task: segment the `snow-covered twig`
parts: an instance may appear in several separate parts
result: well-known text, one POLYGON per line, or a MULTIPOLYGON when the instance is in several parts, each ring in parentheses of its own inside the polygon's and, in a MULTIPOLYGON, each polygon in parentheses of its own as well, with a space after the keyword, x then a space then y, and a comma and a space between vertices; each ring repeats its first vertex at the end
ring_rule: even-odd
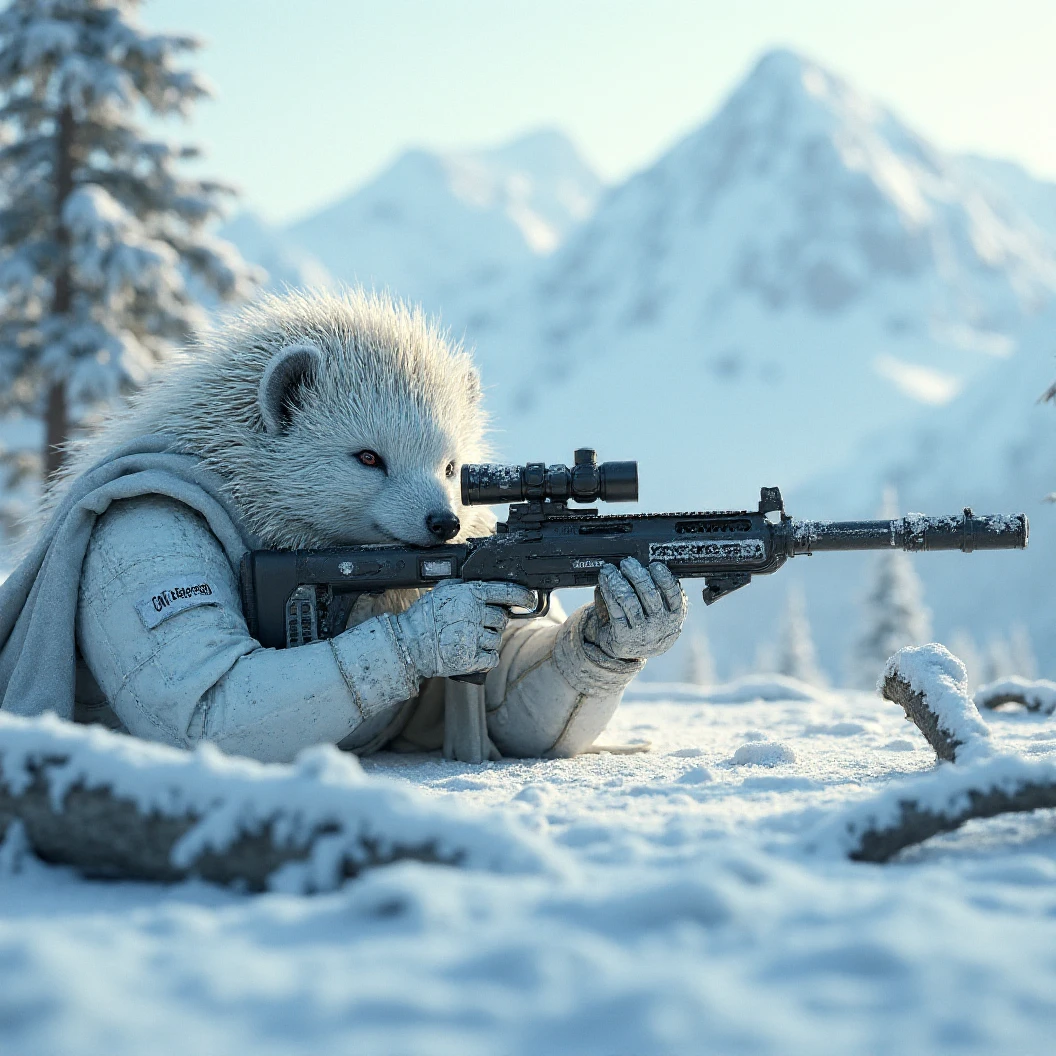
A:
POLYGON ((994 710, 1005 704, 1014 703, 1021 704, 1029 711, 1050 715, 1056 712, 1056 683, 1045 680, 1033 681, 1014 676, 989 683, 978 688, 974 696, 975 705, 980 709, 994 710))
POLYGON ((900 705, 934 750, 940 760, 951 762, 983 757, 992 753, 991 733, 967 692, 967 674, 963 664, 939 643, 924 646, 903 648, 890 658, 877 688, 885 698, 900 705))
POLYGON ((193 876, 250 890, 324 891, 367 869, 405 859, 505 872, 535 872, 548 868, 548 855, 500 819, 482 818, 426 798, 400 782, 364 776, 357 760, 327 745, 306 751, 294 765, 267 765, 225 756, 210 747, 191 753, 143 742, 98 728, 78 727, 49 716, 33 720, 0 715, 0 831, 19 820, 31 848, 42 860, 72 866, 89 876, 171 882, 193 876))
POLYGON ((923 776, 910 779, 845 812, 826 824, 825 831, 812 842, 820 846, 832 846, 853 860, 877 863, 887 862, 900 851, 942 833, 954 831, 972 819, 1056 807, 1056 766, 1046 761, 1025 759, 1011 755, 997 755, 966 766, 943 766, 923 776))
POLYGON ((963 665, 939 644, 901 650, 890 659, 879 687, 885 697, 899 704, 935 750, 939 759, 956 764, 904 783, 847 812, 831 823, 830 833, 850 859, 885 863, 900 851, 940 833, 953 831, 973 819, 1056 806, 1056 766, 994 752, 991 734, 967 692, 967 677, 963 665))

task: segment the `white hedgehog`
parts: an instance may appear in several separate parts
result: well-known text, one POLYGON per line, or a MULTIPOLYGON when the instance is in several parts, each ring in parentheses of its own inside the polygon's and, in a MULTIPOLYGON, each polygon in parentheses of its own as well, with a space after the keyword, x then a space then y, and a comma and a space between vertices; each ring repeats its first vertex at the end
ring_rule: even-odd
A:
POLYGON ((493 526, 489 512, 459 503, 460 466, 485 454, 480 382, 470 358, 417 312, 360 291, 339 296, 295 294, 267 299, 241 312, 172 363, 130 407, 77 447, 36 546, 0 590, 0 697, 4 708, 30 715, 45 710, 122 727, 134 735, 186 747, 205 741, 265 760, 291 759, 302 747, 328 741, 362 753, 383 746, 438 750, 467 762, 507 755, 573 755, 594 741, 643 661, 670 646, 684 618, 685 597, 667 569, 628 563, 603 570, 596 600, 562 623, 554 617, 507 626, 510 606, 532 606, 533 594, 514 584, 443 582, 431 591, 391 591, 356 608, 344 632, 284 651, 263 648, 251 637, 240 606, 238 564, 247 547, 306 548, 375 543, 430 544, 487 533, 493 526), (449 676, 489 670, 484 691, 449 676), (71 653, 80 661, 75 685, 71 653))
POLYGON ((421 312, 359 290, 338 295, 298 293, 267 297, 201 338, 197 347, 173 359, 127 410, 73 449, 66 482, 106 455, 137 437, 161 433, 175 438, 181 451, 196 454, 225 481, 247 524, 267 548, 304 548, 396 541, 422 545, 488 533, 494 524, 486 508, 460 506, 459 465, 484 459, 486 426, 479 377, 469 355, 449 341, 421 312))

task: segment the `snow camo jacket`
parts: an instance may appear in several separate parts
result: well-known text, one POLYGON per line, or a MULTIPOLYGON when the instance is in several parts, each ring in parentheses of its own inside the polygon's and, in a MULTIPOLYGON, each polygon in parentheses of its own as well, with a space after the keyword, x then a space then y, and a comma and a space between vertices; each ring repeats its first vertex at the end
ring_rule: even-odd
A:
MULTIPOLYGON (((184 748, 206 740, 229 752, 268 761, 286 761, 307 745, 329 742, 362 754, 385 747, 401 750, 445 750, 445 713, 460 696, 481 689, 437 677, 420 684, 368 597, 360 600, 346 631, 335 638, 288 650, 263 649, 251 636, 242 612, 236 576, 222 547, 203 516, 184 504, 157 494, 114 503, 95 524, 82 569, 76 620, 78 667, 75 717, 81 721, 100 721, 140 737, 184 748)), ((512 623, 504 635, 499 664, 488 676, 481 703, 491 757, 571 756, 587 748, 606 725, 640 664, 587 654, 582 637, 583 608, 562 623, 559 617, 512 623)))

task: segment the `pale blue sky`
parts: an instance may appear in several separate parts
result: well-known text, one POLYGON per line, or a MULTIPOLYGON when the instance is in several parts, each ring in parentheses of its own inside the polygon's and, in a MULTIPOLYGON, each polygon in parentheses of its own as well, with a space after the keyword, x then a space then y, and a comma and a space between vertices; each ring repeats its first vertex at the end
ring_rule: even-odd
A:
POLYGON ((187 132, 209 150, 209 172, 238 183, 249 204, 273 221, 295 218, 355 187, 408 146, 447 148, 496 144, 532 127, 555 126, 567 131, 606 179, 617 179, 650 162, 666 145, 707 117, 758 55, 771 46, 790 46, 809 54, 893 108, 941 147, 1012 157, 1036 173, 1056 180, 1056 0, 516 0, 146 0, 142 15, 150 26, 198 33, 208 41, 198 65, 213 81, 219 98, 201 107, 187 132))

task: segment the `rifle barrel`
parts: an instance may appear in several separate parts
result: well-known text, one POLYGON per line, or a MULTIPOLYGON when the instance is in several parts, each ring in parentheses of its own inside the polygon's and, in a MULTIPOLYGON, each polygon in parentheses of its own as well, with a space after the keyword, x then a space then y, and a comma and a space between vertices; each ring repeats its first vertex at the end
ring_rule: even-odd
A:
POLYGON ((909 551, 932 551, 949 550, 970 553, 978 550, 1023 549, 1028 545, 1029 526, 1026 515, 976 515, 966 508, 961 516, 929 516, 914 513, 891 520, 825 521, 789 521, 790 555, 801 555, 827 551, 855 551, 897 549, 909 551))

